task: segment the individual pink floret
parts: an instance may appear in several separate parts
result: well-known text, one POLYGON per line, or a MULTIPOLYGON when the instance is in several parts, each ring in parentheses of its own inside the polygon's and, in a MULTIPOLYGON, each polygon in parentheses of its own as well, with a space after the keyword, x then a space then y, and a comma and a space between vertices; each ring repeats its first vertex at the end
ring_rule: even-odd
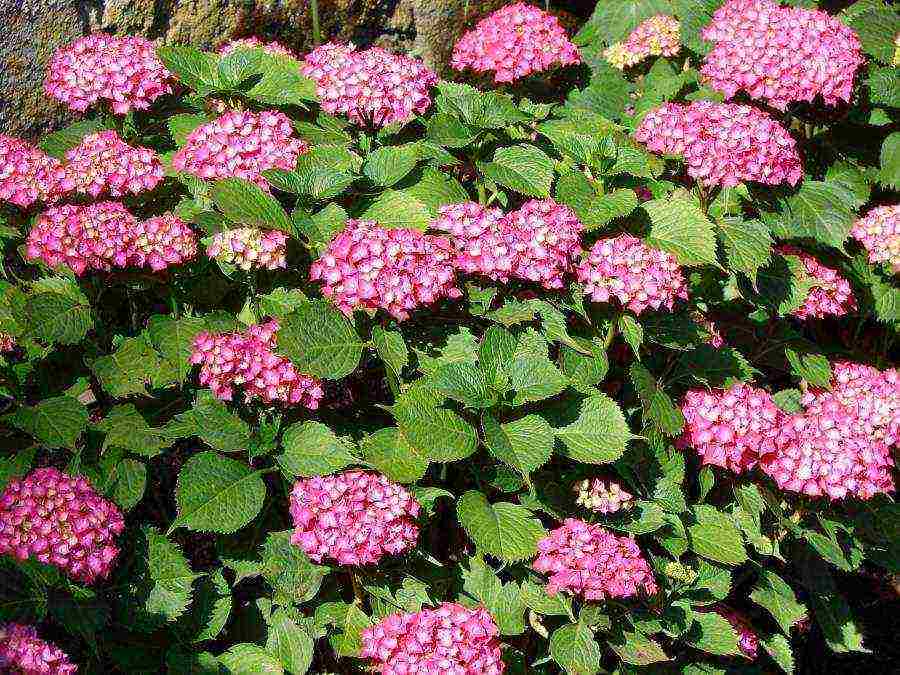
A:
POLYGON ((778 3, 767 0, 731 0, 715 12, 712 22, 701 32, 702 38, 715 42, 701 69, 702 81, 731 98, 742 90, 753 98, 764 100, 779 110, 785 110, 790 103, 801 101, 813 102, 820 95, 827 106, 850 101, 856 72, 864 61, 856 33, 838 19, 822 11, 793 7, 781 7, 778 3))
POLYGON ((622 306, 639 315, 647 309, 657 310, 664 309, 671 311, 677 301, 688 299, 687 288, 679 263, 671 254, 649 246, 634 236, 624 234, 616 237, 597 241, 584 259, 575 270, 578 281, 585 286, 584 291, 594 302, 604 303, 616 299, 622 306))
POLYGON ((458 70, 469 68, 477 72, 493 72, 496 83, 510 82, 534 73, 545 71, 558 66, 566 66, 582 63, 577 47, 568 38, 558 18, 532 5, 520 2, 505 6, 478 22, 475 28, 465 33, 455 46, 451 60, 452 67, 458 70))
POLYGON ((827 316, 842 316, 855 310, 857 306, 849 281, 833 269, 825 266, 812 256, 793 246, 783 245, 777 249, 780 254, 798 257, 814 285, 799 308, 793 311, 792 315, 804 320, 810 318, 822 319, 827 316))
POLYGON ((538 556, 532 565, 536 571, 551 575, 546 589, 549 595, 554 596, 564 589, 587 600, 605 600, 611 598, 629 598, 639 594, 654 595, 658 589, 651 570, 634 538, 626 536, 618 536, 597 525, 592 525, 576 519, 566 519, 563 525, 553 531, 538 543, 538 556))
POLYGON ((329 558, 341 565, 363 566, 377 563, 386 555, 397 555, 416 546, 419 530, 416 521, 420 511, 419 504, 409 491, 380 474, 357 470, 350 470, 338 474, 299 480, 295 484, 290 497, 290 509, 295 528, 291 539, 292 543, 298 546, 316 563, 329 558))
POLYGON ((604 51, 604 57, 612 66, 621 70, 634 65, 652 56, 676 56, 681 49, 680 30, 680 22, 673 17, 665 15, 657 15, 642 22, 631 32, 624 42, 615 43, 604 51))
POLYGON ((767 392, 743 383, 735 383, 729 389, 691 390, 685 396, 682 406, 685 424, 682 434, 676 441, 676 446, 682 448, 693 447, 700 456, 702 464, 709 464, 725 468, 737 474, 750 470, 757 464, 761 455, 773 452, 776 434, 784 416, 767 392))
POLYGON ((79 145, 67 151, 65 169, 67 180, 73 190, 96 197, 105 193, 114 198, 153 190, 164 178, 163 166, 156 153, 148 148, 131 146, 122 141, 114 130, 104 130, 84 137, 79 145))
POLYGON ((851 235, 861 243, 868 253, 868 259, 874 265, 883 264, 890 268, 894 274, 900 274, 900 204, 874 208, 863 217, 856 221, 851 231, 851 235))
POLYGON ((37 201, 52 202, 71 188, 67 181, 65 171, 61 163, 30 144, 12 137, 0 135, 0 202, 5 201, 26 209, 37 201))
POLYGON ((22 561, 32 558, 42 563, 59 567, 69 578, 88 585, 107 577, 119 553, 114 538, 124 530, 124 521, 121 512, 113 503, 100 496, 84 478, 67 475, 54 468, 42 468, 32 472, 24 478, 11 481, 0 498, 0 555, 10 555, 22 561))
POLYGON ((381 675, 445 674, 450 675, 501 675, 506 670, 501 655, 498 628, 491 615, 484 607, 468 608, 456 603, 443 603, 435 608, 426 608, 418 612, 391 614, 363 631, 361 657, 374 661, 375 672, 381 675))
POLYGON ((272 56, 282 56, 295 57, 295 54, 288 48, 276 41, 265 42, 254 36, 245 38, 232 40, 221 45, 218 50, 219 55, 228 55, 239 50, 248 50, 257 48, 261 48, 264 52, 272 56))
POLYGON ((199 126, 188 135, 185 145, 174 154, 172 161, 174 168, 201 178, 213 180, 230 177, 235 177, 254 182, 267 190, 269 184, 262 176, 263 172, 270 169, 295 170, 299 155, 308 151, 309 147, 305 141, 293 137, 293 128, 289 118, 281 112, 269 111, 257 112, 238 110, 226 113, 212 122, 199 126))
POLYGON ((73 675, 78 669, 64 652, 54 644, 40 638, 35 627, 12 623, 0 625, 0 672, 16 675, 73 675))
POLYGON ((688 104, 667 103, 647 114, 634 133, 634 138, 656 153, 683 157, 688 175, 706 185, 732 187, 746 181, 754 181, 769 185, 789 184, 796 185, 802 177, 803 172, 795 141, 786 130, 767 114, 749 106, 698 101, 688 104))
POLYGON ((352 45, 328 43, 317 48, 305 57, 302 73, 316 82, 318 95, 322 109, 331 114, 343 114, 356 124, 371 124, 378 128, 395 123, 405 123, 428 110, 431 105, 430 89, 438 83, 438 76, 419 60, 403 55, 398 55, 377 47, 359 51, 352 45))
POLYGON ((634 502, 634 496, 623 488, 617 481, 598 478, 585 479, 576 484, 575 488, 576 494, 576 503, 593 512, 607 515, 630 509, 634 502))
POLYGON ((287 234, 277 230, 262 230, 255 228, 237 228, 216 233, 207 249, 207 255, 227 264, 234 265, 243 270, 260 269, 277 269, 286 267, 286 256, 287 234))
POLYGON ((218 333, 202 332, 194 338, 190 362, 200 366, 199 384, 209 387, 217 399, 228 401, 233 400, 236 387, 242 387, 245 401, 261 400, 268 404, 300 405, 310 409, 317 409, 324 394, 321 384, 316 378, 299 372, 292 362, 274 352, 277 345, 277 332, 280 327, 277 321, 271 320, 264 323, 253 325, 243 332, 218 333))
POLYGON ((372 221, 351 219, 344 230, 333 239, 317 261, 310 267, 310 279, 323 282, 322 293, 347 315, 358 309, 374 311, 381 308, 401 321, 408 319, 410 312, 420 307, 429 305, 445 297, 458 298, 462 293, 456 286, 456 272, 453 265, 454 251, 448 238, 429 235, 413 228, 385 228, 372 221))
POLYGON ((158 58, 153 43, 143 38, 131 36, 117 37, 100 32, 79 39, 55 53, 49 64, 45 87, 47 93, 66 104, 71 110, 83 112, 102 99, 109 102, 115 114, 126 114, 131 111, 147 109, 158 97, 172 92, 172 76, 158 58))

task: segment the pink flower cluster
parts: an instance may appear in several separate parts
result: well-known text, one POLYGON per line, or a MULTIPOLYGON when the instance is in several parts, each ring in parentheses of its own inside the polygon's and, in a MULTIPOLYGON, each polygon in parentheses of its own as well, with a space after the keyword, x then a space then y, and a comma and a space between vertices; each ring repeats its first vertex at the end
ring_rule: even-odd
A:
POLYGON ((431 304, 444 297, 458 297, 462 294, 455 285, 456 273, 453 264, 453 249, 448 238, 427 235, 413 228, 385 228, 372 221, 351 219, 344 230, 333 239, 317 261, 310 267, 310 279, 323 282, 323 293, 332 300, 339 309, 348 314, 358 309, 371 310, 383 309, 401 321, 409 318, 409 312, 418 307, 431 304))
POLYGON ((638 315, 647 309, 658 310, 662 308, 672 310, 677 300, 687 298, 687 288, 679 264, 671 254, 648 246, 641 240, 626 233, 616 237, 597 241, 583 261, 575 268, 578 281, 585 286, 585 293, 595 302, 608 302, 613 298, 638 315))
POLYGON ((216 233, 207 249, 208 256, 227 264, 234 265, 243 270, 257 269, 277 269, 286 267, 286 255, 287 235, 283 232, 276 230, 265 231, 254 228, 237 228, 216 233))
POLYGON ((218 50, 219 54, 224 56, 232 53, 238 50, 246 50, 260 48, 266 53, 273 56, 282 56, 295 57, 295 54, 289 49, 277 41, 264 42, 252 35, 251 37, 233 40, 221 45, 218 50))
POLYGON ((709 335, 705 343, 717 349, 724 347, 726 343, 716 323, 711 319, 706 317, 699 313, 694 316, 695 320, 709 335))
POLYGON ((16 348, 16 341, 14 337, 8 333, 0 332, 0 354, 14 351, 16 348))
POLYGON ((682 410, 685 420, 685 428, 675 444, 680 448, 693 447, 700 456, 702 463, 722 467, 738 474, 751 469, 758 463, 760 455, 775 451, 775 436, 783 415, 767 392, 743 383, 736 383, 727 389, 701 390, 692 390, 687 393, 682 404, 682 410))
POLYGON ((124 522, 121 512, 113 503, 100 496, 84 478, 67 475, 54 468, 42 468, 34 471, 24 478, 11 481, 0 499, 0 555, 11 555, 23 561, 32 557, 39 562, 56 566, 72 579, 86 584, 107 577, 119 552, 114 540, 124 529, 124 522))
POLYGON ((148 40, 135 36, 120 37, 97 33, 79 39, 56 52, 50 61, 45 86, 46 92, 64 103, 72 110, 82 112, 102 99, 109 101, 115 114, 125 114, 133 110, 147 109, 158 97, 172 92, 171 82, 172 76, 157 57, 154 45, 148 40))
POLYGON ((191 229, 178 218, 170 214, 140 222, 119 203, 106 201, 88 205, 63 205, 52 207, 39 216, 29 234, 26 243, 26 257, 30 260, 41 260, 52 268, 63 263, 79 275, 90 270, 108 270, 113 267, 148 266, 157 271, 193 258, 197 251, 196 237, 191 229))
POLYGON ((344 114, 353 122, 359 124, 372 124, 377 127, 398 123, 405 123, 427 110, 431 104, 430 89, 438 83, 438 76, 419 60, 403 55, 398 55, 377 47, 359 51, 352 45, 339 45, 331 43, 318 47, 305 57, 302 73, 315 81, 322 109, 331 114, 344 114))
POLYGON ((520 2, 503 7, 482 20, 471 30, 465 33, 454 47, 451 63, 452 67, 458 70, 469 68, 477 72, 493 72, 496 83, 510 82, 534 73, 545 71, 557 66, 580 64, 581 58, 576 47, 568 38, 558 19, 554 16, 534 6, 520 2))
POLYGON ((30 144, 12 137, 0 135, 0 201, 9 202, 21 208, 27 208, 38 201, 51 202, 71 188, 67 183, 66 174, 61 163, 30 144))
POLYGON ((155 152, 148 148, 131 146, 122 141, 114 130, 104 130, 84 137, 79 145, 66 152, 66 176, 72 189, 96 197, 103 193, 116 197, 152 190, 163 180, 164 174, 162 164, 155 152))
POLYGON ((635 139, 645 144, 653 152, 684 157, 688 175, 705 184, 732 187, 744 181, 754 181, 770 185, 786 183, 794 185, 802 178, 802 166, 794 140, 786 130, 767 114, 749 106, 698 101, 690 104, 667 103, 647 114, 634 133, 635 139))
POLYGON ((784 255, 794 256, 799 258, 807 274, 814 284, 801 306, 791 313, 801 319, 815 318, 819 319, 829 316, 841 316, 856 310, 856 303, 849 281, 842 276, 834 269, 824 266, 812 256, 795 247, 788 245, 783 245, 778 248, 778 252, 784 255))
POLYGON ((576 503, 595 513, 610 514, 629 509, 633 504, 634 496, 622 488, 618 482, 611 480, 605 480, 600 478, 585 479, 576 484, 576 503))
POLYGON ((759 645, 759 638, 747 621, 745 617, 736 611, 724 606, 719 606, 712 610, 727 620, 738 634, 738 644, 741 651, 745 656, 754 660, 757 656, 759 645))
POLYGON ((869 260, 873 264, 885 263, 895 274, 900 274, 900 204, 878 207, 868 212, 866 216, 857 220, 851 231, 851 235, 860 242, 867 251, 869 260))
POLYGON ((566 519, 563 525, 553 531, 538 543, 538 555, 532 566, 536 571, 550 575, 547 591, 552 597, 562 590, 568 590, 589 600, 604 600, 610 598, 629 598, 642 592, 648 595, 654 595, 658 589, 651 570, 633 537, 620 537, 596 525, 592 525, 576 519, 566 519))
POLYGON ((851 99, 855 74, 864 61, 860 51, 860 42, 854 31, 839 20, 822 11, 782 6, 769 0, 731 0, 716 11, 711 22, 701 33, 704 39, 715 42, 701 69, 702 80, 729 98, 744 90, 751 97, 765 100, 776 109, 785 110, 788 104, 799 101, 811 102, 820 95, 827 106, 851 99))
POLYGON ((280 327, 276 320, 250 326, 245 332, 217 333, 201 332, 194 340, 190 363, 201 366, 199 378, 200 384, 209 387, 218 399, 228 401, 233 400, 235 386, 243 386, 245 401, 260 399, 267 403, 298 404, 310 409, 316 409, 324 393, 320 382, 311 376, 299 372, 291 361, 274 353, 277 343, 277 332, 280 327))
POLYGON ((651 56, 676 56, 681 49, 680 32, 680 22, 673 17, 665 15, 657 15, 644 21, 633 30, 624 42, 615 43, 604 51, 604 56, 612 66, 621 70, 627 67, 633 66, 651 56))
POLYGON ((300 480, 295 484, 290 497, 290 510, 295 527, 291 540, 317 563, 329 558, 341 565, 361 566, 378 563, 384 555, 401 553, 415 546, 420 531, 415 521, 421 508, 409 491, 380 474, 356 470, 349 470, 339 474, 300 480))
POLYGON ((213 121, 198 127, 189 134, 185 145, 174 154, 172 164, 177 170, 189 173, 203 179, 216 179, 235 177, 254 182, 267 190, 269 185, 262 176, 263 171, 275 168, 291 171, 295 169, 299 155, 307 151, 309 147, 305 141, 293 137, 293 128, 288 117, 279 111, 230 111, 213 121))
POLYGON ((451 675, 501 675, 505 670, 498 637, 499 631, 490 613, 483 606, 471 609, 455 603, 443 603, 435 609, 427 608, 415 613, 400 613, 389 615, 373 626, 366 628, 362 634, 362 657, 376 661, 376 672, 380 675, 446 674, 451 675))
POLYGON ((13 674, 32 675, 73 675, 78 669, 64 652, 53 643, 40 639, 34 627, 13 623, 0 626, 0 672, 13 674))

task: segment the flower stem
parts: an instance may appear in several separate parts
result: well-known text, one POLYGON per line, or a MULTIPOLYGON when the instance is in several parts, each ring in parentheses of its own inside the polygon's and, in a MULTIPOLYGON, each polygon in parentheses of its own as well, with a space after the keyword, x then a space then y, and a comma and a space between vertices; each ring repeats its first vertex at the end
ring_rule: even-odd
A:
POLYGON ((310 13, 312 25, 313 41, 315 46, 319 46, 322 42, 322 37, 319 16, 318 0, 310 0, 310 13))

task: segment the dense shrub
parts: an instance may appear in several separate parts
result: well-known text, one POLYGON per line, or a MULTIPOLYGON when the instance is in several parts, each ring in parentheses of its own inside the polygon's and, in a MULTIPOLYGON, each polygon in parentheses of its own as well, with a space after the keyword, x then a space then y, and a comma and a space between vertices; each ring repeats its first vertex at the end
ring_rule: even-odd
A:
POLYGON ((900 417, 897 328, 900 324, 900 132, 900 15, 886 1, 862 0, 826 14, 804 1, 601 0, 577 34, 539 7, 515 3, 473 25, 452 52, 457 81, 440 79, 420 61, 379 49, 326 43, 302 58, 280 45, 245 38, 211 53, 137 39, 90 35, 52 57, 45 89, 83 118, 36 143, 0 136, 1 270, 0 355, 0 670, 29 673, 405 673, 793 672, 797 647, 812 636, 838 654, 880 649, 852 613, 846 584, 900 573, 900 514, 895 503, 900 417))

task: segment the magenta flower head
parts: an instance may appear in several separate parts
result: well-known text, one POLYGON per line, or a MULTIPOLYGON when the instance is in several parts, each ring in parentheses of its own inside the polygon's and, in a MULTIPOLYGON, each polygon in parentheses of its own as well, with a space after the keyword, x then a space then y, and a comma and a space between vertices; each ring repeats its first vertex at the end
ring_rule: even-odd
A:
POLYGON ((493 72, 496 83, 510 82, 534 73, 545 71, 557 66, 564 66, 582 63, 576 47, 568 38, 557 17, 531 5, 520 2, 503 7, 482 20, 471 30, 465 33, 455 46, 451 61, 452 67, 458 70, 469 68, 477 72, 493 72))
POLYGON ((300 405, 315 410, 323 396, 323 390, 319 381, 311 376, 299 372, 291 361, 274 353, 277 343, 277 332, 280 327, 277 321, 271 320, 265 323, 250 326, 245 332, 217 333, 202 332, 194 339, 190 363, 201 366, 199 380, 201 385, 209 387, 217 399, 231 401, 234 396, 235 387, 243 387, 245 401, 259 399, 269 404, 300 405))
POLYGON ((658 589, 651 570, 634 539, 626 536, 620 537, 597 525, 592 525, 576 519, 566 519, 563 525, 553 531, 538 543, 538 555, 532 566, 538 572, 550 575, 547 591, 552 597, 564 589, 587 600, 604 600, 610 598, 630 598, 639 594, 654 595, 658 589))
POLYGON ((396 555, 415 547, 419 532, 416 520, 420 511, 419 504, 406 488, 389 480, 384 475, 358 470, 350 470, 338 474, 299 480, 294 486, 290 499, 290 509, 295 528, 290 541, 298 546, 316 563, 329 559, 340 565, 363 566, 377 563, 386 555, 396 555))
POLYGON ((788 132, 767 114, 749 106, 698 101, 690 104, 667 103, 647 114, 634 132, 634 138, 647 145, 648 149, 659 154, 680 156, 684 159, 688 175, 706 185, 732 187, 742 182, 753 181, 769 185, 789 184, 796 185, 802 177, 802 166, 795 142, 788 132))
POLYGON ((100 496, 84 478, 67 475, 54 468, 43 468, 34 471, 24 478, 11 481, 0 498, 0 555, 10 555, 22 561, 32 558, 40 562, 58 567, 69 577, 78 582, 89 584, 108 576, 119 553, 114 538, 124 530, 124 521, 121 512, 113 503, 100 496))
POLYGON ((412 228, 385 228, 372 221, 351 219, 344 230, 333 239, 317 261, 310 267, 310 279, 323 282, 322 293, 347 315, 358 309, 372 311, 383 309, 399 320, 406 320, 416 308, 432 304, 444 297, 458 298, 462 293, 456 286, 456 272, 453 265, 454 250, 448 238, 428 235, 412 228))
POLYGON ((265 231, 248 227, 228 230, 216 233, 207 249, 207 255, 224 263, 236 266, 245 271, 253 269, 278 269, 286 267, 286 253, 287 235, 283 232, 276 230, 265 231))
POLYGON ((365 629, 362 634, 362 657, 374 661, 375 672, 381 675, 443 674, 462 675, 501 675, 505 670, 499 642, 499 630, 491 615, 484 607, 468 608, 456 603, 445 602, 433 609, 427 608, 415 613, 398 613, 387 616, 376 624, 365 629))
POLYGON ((299 155, 310 149, 306 142, 293 136, 293 128, 288 117, 279 111, 230 111, 213 121, 198 127, 189 134, 185 145, 174 154, 172 161, 174 168, 201 178, 213 180, 235 176, 253 182, 268 190, 268 184, 262 176, 263 171, 275 168, 290 171, 295 170, 299 155))
POLYGON ((153 190, 163 179, 164 175, 162 164, 155 152, 148 148, 131 146, 122 141, 114 130, 106 130, 85 136, 79 145, 66 152, 66 179, 75 191, 96 197, 104 193, 117 197, 153 190))
POLYGON ((680 22, 673 17, 665 15, 657 15, 644 21, 633 30, 624 42, 615 43, 604 51, 604 57, 612 66, 621 70, 634 65, 652 56, 676 56, 681 49, 680 32, 680 22))
POLYGON ((0 202, 6 201, 22 208, 27 208, 39 201, 52 202, 72 187, 67 184, 66 173, 61 163, 30 144, 12 137, 0 135, 0 202))
POLYGON ((693 447, 700 456, 702 463, 722 467, 738 474, 751 469, 758 463, 760 455, 774 451, 775 438, 784 416, 767 392, 743 383, 737 383, 726 389, 692 390, 687 393, 682 404, 685 426, 681 436, 676 440, 676 446, 682 448, 693 447))
POLYGON ((666 309, 671 311, 677 301, 687 299, 687 287, 679 264, 671 254, 649 246, 634 236, 624 234, 610 239, 602 239, 596 242, 588 254, 575 270, 578 281, 585 286, 585 292, 594 302, 605 303, 615 298, 622 306, 639 315, 647 309, 655 310, 666 309))
POLYGON ((812 256, 795 247, 788 245, 782 245, 777 249, 780 254, 798 257, 814 285, 801 306, 791 313, 801 319, 815 318, 819 319, 829 316, 842 316, 855 310, 857 305, 849 281, 833 269, 825 266, 812 256))
POLYGON ((53 643, 40 639, 34 627, 13 623, 0 625, 0 672, 25 675, 73 675, 78 669, 64 652, 53 643))
POLYGON ((101 33, 96 33, 77 40, 70 45, 57 51, 51 59, 45 84, 45 92, 67 105, 73 111, 82 112, 101 100, 107 101, 115 114, 126 114, 132 110, 145 110, 159 97, 172 92, 172 76, 158 58, 153 43, 140 37, 117 37, 101 33))
POLYGON ((863 217, 856 221, 851 231, 851 235, 860 242, 867 252, 869 261, 874 265, 883 264, 890 268, 894 274, 900 274, 900 204, 874 208, 863 217))
POLYGON ((289 49, 277 41, 264 42, 254 36, 246 38, 232 40, 221 45, 218 50, 219 54, 224 56, 239 50, 244 50, 260 48, 266 53, 272 56, 280 56, 295 57, 295 54, 289 49))
POLYGON ((498 208, 486 208, 472 201, 440 207, 439 216, 430 222, 429 228, 442 231, 449 235, 455 249, 454 264, 458 269, 466 273, 481 275, 496 281, 507 282, 512 272, 517 257, 516 246, 516 239, 504 224, 504 214, 498 208))
POLYGON ((431 105, 430 89, 438 83, 438 76, 419 60, 403 55, 398 55, 377 47, 359 51, 354 46, 330 43, 318 47, 305 57, 302 73, 316 82, 318 95, 322 109, 331 114, 343 114, 356 124, 373 124, 376 128, 398 123, 405 123, 428 110, 431 105))
POLYGON ((701 73, 703 82, 731 98, 742 90, 753 98, 764 100, 779 110, 785 110, 790 103, 801 101, 813 102, 820 95, 827 106, 850 101, 856 72, 864 61, 856 33, 838 19, 818 10, 782 6, 768 0, 730 0, 716 11, 711 22, 701 33, 703 38, 715 43, 705 60, 701 73))
POLYGON ((617 481, 600 478, 585 479, 576 484, 575 488, 577 504, 593 512, 607 515, 630 509, 634 501, 634 496, 625 490, 617 481))

